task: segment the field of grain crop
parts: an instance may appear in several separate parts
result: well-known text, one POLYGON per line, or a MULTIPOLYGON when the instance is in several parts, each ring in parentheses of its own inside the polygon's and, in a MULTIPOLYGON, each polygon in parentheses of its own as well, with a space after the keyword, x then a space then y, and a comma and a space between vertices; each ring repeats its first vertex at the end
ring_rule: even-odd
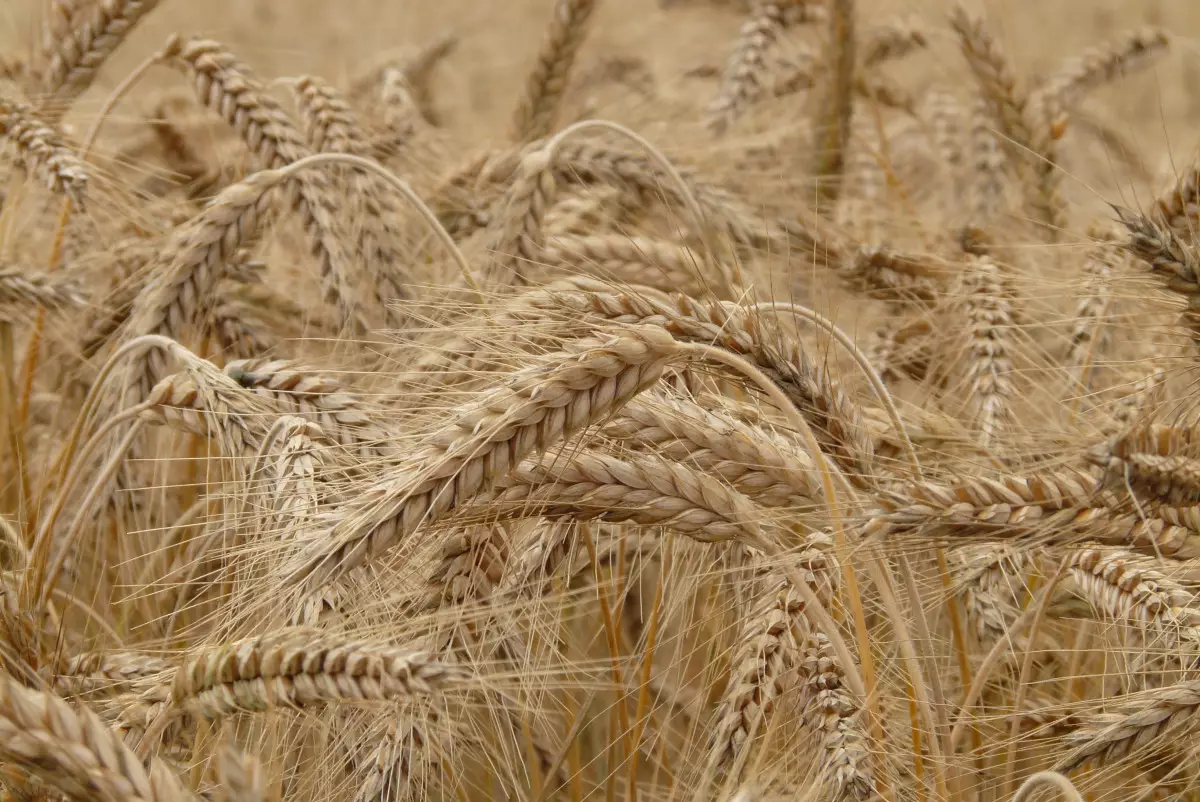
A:
POLYGON ((1184 0, 4 0, 0 8, 0 801, 604 802, 963 802, 1200 800, 1200 261, 1200 4, 1184 0))

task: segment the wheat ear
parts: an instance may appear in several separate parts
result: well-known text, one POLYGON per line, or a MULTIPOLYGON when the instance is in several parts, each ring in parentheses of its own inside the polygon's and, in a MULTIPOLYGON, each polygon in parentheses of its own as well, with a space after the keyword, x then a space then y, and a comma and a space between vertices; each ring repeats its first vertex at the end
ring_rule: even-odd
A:
MULTIPOLYGON (((189 39, 181 43, 169 42, 169 49, 175 52, 169 61, 188 74, 199 101, 221 116, 242 138, 264 167, 275 169, 297 162, 312 153, 300 132, 279 103, 267 93, 246 67, 219 43, 201 39, 189 39)), ((331 188, 329 179, 321 174, 305 172, 296 176, 296 192, 292 199, 308 237, 310 250, 317 259, 322 282, 328 299, 339 305, 345 322, 363 323, 355 298, 355 281, 341 238, 337 194, 331 188)))
POLYGON ((590 19, 599 0, 555 0, 553 17, 533 70, 529 77, 523 94, 514 115, 513 125, 514 139, 519 142, 529 142, 548 135, 554 130, 556 117, 565 91, 571 67, 587 33, 590 19))
POLYGON ((787 24, 785 9, 795 3, 790 0, 754 0, 750 13, 740 30, 733 50, 728 59, 717 97, 708 105, 706 123, 710 131, 717 134, 723 133, 745 108, 756 101, 763 93, 768 67, 766 57, 787 24))
POLYGON ((69 29, 55 40, 43 78, 44 90, 50 94, 61 110, 90 87, 102 65, 142 20, 158 6, 160 0, 99 0, 88 9, 86 14, 73 15, 69 29))
POLYGON ((220 802, 265 802, 267 798, 266 778, 258 761, 230 744, 222 748, 217 755, 217 778, 220 785, 217 797, 220 802))
POLYGON ((359 494, 354 510, 340 513, 329 532, 313 544, 313 549, 293 571, 293 581, 306 580, 315 587, 324 584, 341 573, 382 553, 421 524, 468 500, 489 481, 507 474, 528 454, 552 446, 608 414, 659 379, 668 359, 679 352, 672 337, 656 327, 630 327, 617 336, 577 341, 568 353, 510 376, 503 385, 452 411, 438 433, 397 467, 387 471, 359 494))
POLYGON ((1011 338, 1014 327, 1010 300, 996 265, 986 257, 974 257, 964 274, 965 305, 967 321, 966 378, 975 420, 980 432, 980 442, 985 447, 990 447, 995 437, 1011 419, 1010 401, 1015 394, 1012 376, 1011 338))
POLYGON ((1118 700, 1117 711, 1086 716, 1081 720, 1079 729, 1067 736, 1067 742, 1074 749, 1054 767, 1060 771, 1070 771, 1090 761, 1101 760, 1110 764, 1151 745, 1169 733, 1180 739, 1187 738, 1198 724, 1197 711, 1200 707, 1200 681, 1190 680, 1118 700))
POLYGON ((54 695, 22 687, 9 677, 0 677, 0 752, 5 760, 33 771, 47 784, 78 800, 102 800, 106 802, 162 802, 191 799, 173 776, 156 763, 148 773, 141 762, 94 713, 85 709, 75 710, 54 695))
POLYGON ((1171 42, 1171 35, 1163 29, 1148 27, 1132 31, 1121 39, 1107 45, 1091 49, 1063 64, 1034 95, 1034 104, 1046 104, 1045 96, 1054 96, 1052 103, 1066 110, 1075 106, 1088 94, 1120 77, 1151 66, 1167 49, 1171 42))
MULTIPOLYGON (((400 322, 396 302, 407 299, 411 294, 398 268, 404 261, 404 255, 399 247, 401 211, 393 192, 373 173, 354 169, 351 184, 352 198, 361 205, 362 213, 358 222, 359 234, 358 256, 362 259, 364 269, 373 277, 379 302, 394 322, 400 322)), ((371 146, 353 111, 340 93, 321 80, 311 76, 305 76, 298 79, 295 85, 299 106, 306 123, 306 136, 314 151, 352 154, 362 157, 370 157, 371 146)))
POLYGON ((821 737, 824 754, 821 763, 822 772, 832 786, 835 800, 867 800, 876 797, 875 780, 869 766, 869 739, 863 728, 863 708, 845 686, 845 671, 823 633, 814 633, 809 637, 800 666, 805 698, 804 722, 821 737))
POLYGON ((829 7, 829 34, 824 55, 826 79, 818 94, 813 126, 814 133, 812 174, 817 183, 817 196, 822 207, 827 211, 835 204, 840 193, 845 164, 845 153, 851 132, 856 65, 855 10, 854 0, 831 0, 829 7))
POLYGON ((1158 224, 1150 217, 1118 209, 1121 220, 1129 232, 1130 238, 1126 246, 1132 255, 1148 264, 1153 272, 1164 282, 1166 288, 1184 297, 1187 302, 1187 309, 1183 316, 1183 323, 1191 329, 1193 338, 1200 339, 1200 248, 1192 244, 1172 227, 1158 224))
POLYGON ((382 647, 325 636, 311 630, 283 631, 272 635, 224 644, 192 655, 176 674, 170 691, 173 705, 210 718, 243 710, 266 710, 278 707, 301 707, 314 704, 366 702, 428 695, 469 678, 466 669, 441 663, 431 654, 392 647, 382 647))
POLYGON ((82 206, 86 197, 88 177, 83 165, 63 142, 59 134, 36 115, 30 106, 0 91, 0 143, 11 142, 18 153, 26 172, 39 180, 52 192, 66 195, 76 206, 82 206))
POLYGON ((959 3, 951 14, 951 25, 959 38, 961 49, 980 86, 982 96, 1003 138, 1004 145, 1023 180, 1027 202, 1038 220, 1055 232, 1063 226, 1063 203, 1058 191, 1059 176, 1054 161, 1056 131, 1053 126, 1052 113, 1045 109, 1038 114, 1025 87, 1018 81, 1001 46, 992 36, 983 19, 971 14, 959 3))

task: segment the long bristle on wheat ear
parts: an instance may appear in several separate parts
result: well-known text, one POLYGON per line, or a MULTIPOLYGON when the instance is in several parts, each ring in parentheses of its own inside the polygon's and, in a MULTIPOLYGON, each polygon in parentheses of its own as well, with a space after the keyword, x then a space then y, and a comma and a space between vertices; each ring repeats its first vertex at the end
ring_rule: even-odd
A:
POLYGON ((379 702, 391 699, 430 695, 471 676, 465 667, 446 664, 426 652, 341 639, 312 630, 284 631, 276 634, 225 644, 192 656, 176 674, 170 691, 175 706, 209 718, 241 711, 258 711, 281 707, 302 707, 314 704, 379 702))
POLYGON ((85 201, 88 183, 88 175, 82 163, 64 143, 59 133, 36 115, 32 107, 6 94, 0 88, 0 142, 9 141, 16 150, 27 173, 43 183, 50 191, 65 195, 78 205, 85 201))
POLYGON ((22 687, 9 677, 0 677, 0 754, 4 761, 27 769, 51 787, 75 799, 109 802, 162 802, 191 799, 171 774, 157 765, 148 772, 141 761, 95 714, 86 709, 74 709, 52 694, 22 687))

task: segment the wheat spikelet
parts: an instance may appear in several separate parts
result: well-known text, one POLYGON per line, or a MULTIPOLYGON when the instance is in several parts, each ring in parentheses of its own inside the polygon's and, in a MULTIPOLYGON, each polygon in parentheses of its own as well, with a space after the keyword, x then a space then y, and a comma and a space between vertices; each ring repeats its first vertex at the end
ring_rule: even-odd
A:
POLYGON ((63 142, 58 133, 36 115, 31 107, 0 91, 0 143, 10 142, 19 155, 26 172, 40 181, 52 192, 64 194, 78 205, 82 205, 86 197, 88 177, 83 165, 63 142))
POLYGON ((220 787, 217 797, 225 802, 265 802, 267 795, 266 781, 262 774, 262 770, 257 760, 231 745, 227 745, 218 752, 217 767, 217 777, 220 787))
POLYGON ((587 34, 590 18, 598 4, 597 0, 555 0, 553 16, 534 68, 530 75, 513 119, 513 138, 519 142, 529 142, 548 135, 554 130, 557 114, 565 93, 570 71, 579 49, 587 34))
POLYGON ((101 66, 144 18, 158 6, 158 0, 99 0, 83 13, 72 14, 69 31, 57 37, 49 52, 49 62, 43 76, 44 88, 63 108, 89 88, 101 66))
POLYGON ((242 710, 258 711, 281 707, 298 707, 322 703, 381 701, 427 695, 468 678, 465 669, 443 664, 427 653, 390 647, 375 647, 359 642, 328 637, 307 630, 291 631, 284 630, 271 635, 229 643, 192 655, 176 674, 171 689, 172 703, 199 715, 214 717, 242 710))

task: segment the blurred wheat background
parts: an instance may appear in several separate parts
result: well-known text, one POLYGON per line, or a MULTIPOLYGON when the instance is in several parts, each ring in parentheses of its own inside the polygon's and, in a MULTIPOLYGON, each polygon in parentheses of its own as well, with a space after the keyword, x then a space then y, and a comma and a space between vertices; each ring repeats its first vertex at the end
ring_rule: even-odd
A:
POLYGON ((1200 5, 1188 0, 535 0, 381 3, 368 0, 6 0, 0 13, 0 790, 3 800, 656 800, 1200 800, 1200 406, 1194 402, 1200 316, 1200 5))

